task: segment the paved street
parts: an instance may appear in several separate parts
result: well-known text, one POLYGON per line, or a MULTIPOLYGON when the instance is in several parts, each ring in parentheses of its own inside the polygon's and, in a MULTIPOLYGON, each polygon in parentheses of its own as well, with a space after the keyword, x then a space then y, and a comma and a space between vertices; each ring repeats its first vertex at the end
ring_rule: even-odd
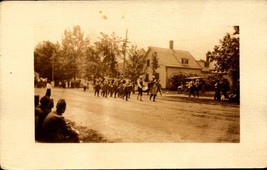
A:
MULTIPOLYGON (((92 88, 84 93, 82 89, 71 89, 53 88, 51 98, 53 98, 56 106, 56 102, 61 98, 65 99, 67 103, 67 108, 64 116, 68 119, 74 121, 77 125, 84 126, 97 131, 110 141, 115 142, 132 142, 136 143, 153 142, 203 142, 207 143, 218 142, 239 142, 240 138, 239 130, 240 122, 240 110, 239 105, 231 104, 225 104, 205 98, 196 99, 187 97, 183 95, 173 94, 164 94, 158 97, 156 102, 149 101, 149 96, 145 94, 142 101, 136 100, 137 94, 133 94, 128 102, 119 98, 111 98, 95 97, 92 88)), ((40 99, 45 93, 46 89, 35 88, 35 94, 40 95, 40 99)))

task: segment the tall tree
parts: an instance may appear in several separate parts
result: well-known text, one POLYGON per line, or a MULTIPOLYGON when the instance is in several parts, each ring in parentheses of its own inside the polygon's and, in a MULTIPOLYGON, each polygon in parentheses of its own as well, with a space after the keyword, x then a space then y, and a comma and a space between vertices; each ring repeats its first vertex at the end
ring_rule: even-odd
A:
POLYGON ((87 48, 86 53, 86 77, 91 78, 103 77, 103 65, 102 65, 100 56, 94 46, 91 46, 87 48))
POLYGON ((211 61, 215 61, 216 65, 216 68, 215 68, 218 72, 222 72, 226 73, 230 75, 232 79, 233 84, 234 86, 239 79, 240 73, 239 66, 240 62, 239 45, 239 26, 234 26, 234 32, 232 35, 228 33, 225 35, 223 39, 219 41, 220 45, 215 46, 213 51, 212 52, 208 51, 206 55, 210 60, 211 61))
POLYGON ((85 38, 83 33, 79 25, 75 26, 74 26, 72 30, 68 29, 64 31, 64 36, 62 40, 62 52, 61 57, 63 57, 64 58, 60 60, 62 61, 62 66, 65 73, 65 77, 69 79, 74 78, 75 80, 77 76, 82 77, 84 76, 86 67, 86 63, 85 62, 86 58, 85 54, 86 50, 90 43, 88 38, 85 38))
POLYGON ((132 46, 129 50, 128 52, 129 56, 128 60, 126 60, 125 76, 131 79, 131 81, 136 81, 139 76, 146 73, 147 68, 145 64, 143 63, 146 63, 146 56, 140 53, 141 52, 137 50, 137 46, 132 46))
POLYGON ((158 52, 154 52, 152 55, 152 73, 153 75, 157 75, 157 68, 161 67, 159 65, 159 63, 157 53, 158 52))
POLYGON ((58 49, 56 45, 49 41, 43 41, 36 46, 34 52, 34 70, 39 73, 41 77, 44 77, 49 79, 52 80, 52 76, 53 58, 57 52, 57 48, 58 49))
POLYGON ((122 38, 115 35, 114 31, 110 36, 101 32, 102 33, 100 33, 102 37, 98 38, 101 39, 95 43, 96 51, 97 49, 97 54, 100 56, 102 64, 102 70, 104 75, 107 75, 113 77, 117 76, 119 72, 118 71, 118 63, 117 59, 121 54, 120 44, 122 43, 122 38))

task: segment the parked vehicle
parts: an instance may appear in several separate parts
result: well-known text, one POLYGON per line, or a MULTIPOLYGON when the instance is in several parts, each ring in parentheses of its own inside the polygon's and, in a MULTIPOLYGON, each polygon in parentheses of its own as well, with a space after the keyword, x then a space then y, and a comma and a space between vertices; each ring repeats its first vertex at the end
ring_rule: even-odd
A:
POLYGON ((179 86, 177 88, 178 95, 179 94, 185 93, 189 91, 188 85, 191 80, 197 80, 197 79, 201 81, 201 80, 205 79, 202 77, 187 77, 189 78, 185 78, 185 82, 184 82, 179 86))

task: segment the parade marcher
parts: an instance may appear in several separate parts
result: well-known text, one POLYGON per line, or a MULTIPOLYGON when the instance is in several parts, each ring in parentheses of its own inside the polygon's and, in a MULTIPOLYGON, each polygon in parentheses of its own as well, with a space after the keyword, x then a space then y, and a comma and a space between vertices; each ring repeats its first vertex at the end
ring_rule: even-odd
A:
POLYGON ((156 76, 153 76, 151 81, 150 82, 150 102, 153 96, 153 102, 155 102, 156 97, 158 90, 158 83, 156 78, 154 77, 156 76))
POLYGON ((46 142, 55 143, 68 143, 72 142, 73 143, 78 143, 79 141, 79 137, 78 139, 79 133, 79 132, 75 130, 67 124, 63 116, 61 115, 65 112, 66 108, 66 103, 64 99, 60 99, 57 104, 56 107, 56 111, 53 111, 48 114, 43 123, 43 132, 44 138, 42 139, 46 142))
POLYGON ((85 81, 83 82, 83 86, 84 92, 85 92, 87 88, 87 82, 85 81))
POLYGON ((128 101, 129 98, 130 100, 130 95, 132 91, 132 84, 130 80, 126 81, 124 89, 124 95, 123 93, 124 97, 122 98, 126 97, 126 101, 128 101))
POLYGON ((221 100, 221 85, 219 80, 217 80, 215 84, 215 91, 214 100, 221 100))
POLYGON ((113 86, 114 80, 108 82, 108 88, 109 86, 108 91, 108 93, 110 97, 112 97, 114 92, 113 90, 113 86))
POLYGON ((126 80, 120 80, 120 82, 118 88, 118 97, 123 98, 124 91, 125 81, 126 80))
POLYGON ((116 81, 114 81, 113 85, 112 90, 114 94, 114 98, 118 97, 117 96, 118 90, 118 82, 116 81))
POLYGON ((108 89, 109 87, 106 80, 103 82, 102 91, 102 96, 106 98, 107 98, 108 93, 108 89))
POLYGON ((134 94, 135 93, 135 89, 136 83, 132 82, 132 93, 134 94))
POLYGON ((144 85, 143 78, 144 77, 140 76, 139 77, 137 81, 138 91, 137 100, 141 99, 140 100, 140 101, 144 101, 142 99, 142 95, 143 89, 142 89, 144 85))
POLYGON ((162 97, 162 86, 160 82, 160 80, 158 80, 158 88, 157 92, 159 92, 162 97))
POLYGON ((95 90, 94 95, 98 97, 99 97, 99 94, 101 87, 98 80, 97 82, 96 80, 95 84, 94 89, 95 90))

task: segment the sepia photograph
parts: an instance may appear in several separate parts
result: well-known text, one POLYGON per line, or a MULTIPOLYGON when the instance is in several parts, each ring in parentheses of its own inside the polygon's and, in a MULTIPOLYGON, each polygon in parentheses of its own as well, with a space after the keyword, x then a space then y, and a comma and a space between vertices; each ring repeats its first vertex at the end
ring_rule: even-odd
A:
MULTIPOLYGON (((254 122, 267 119, 264 113, 266 99, 256 100, 255 89, 262 89, 261 95, 266 95, 266 90, 254 84, 256 80, 266 82, 261 76, 267 71, 258 65, 267 61, 262 56, 267 49, 264 45, 252 46, 250 41, 263 31, 267 25, 262 22, 248 23, 244 16, 260 21, 266 20, 266 15, 257 15, 257 8, 261 11, 266 3, 256 3, 252 15, 244 14, 248 9, 252 9, 251 3, 208 1, 179 1, 71 1, 3 2, 1 16, 4 17, 1 38, 3 59, 1 72, 1 98, 2 136, 6 137, 1 148, 13 147, 19 140, 26 143, 19 146, 17 160, 24 154, 27 148, 31 148, 25 163, 10 159, 10 153, 1 160, 2 166, 9 168, 55 168, 59 169, 100 168, 209 168, 266 166, 262 153, 253 156, 261 158, 256 162, 248 162, 251 158, 245 156, 258 151, 266 150, 266 121, 259 124, 254 122), (12 102, 16 99, 21 100, 16 108, 12 102), (260 143, 256 149, 251 148, 256 141, 260 143), (39 160, 32 164, 27 164, 32 158, 39 160), (37 162, 46 159, 44 165, 37 162), (16 120, 12 124, 9 120, 16 120), (262 49, 262 53, 256 49, 262 49), (14 127, 11 131, 8 127, 14 127)), ((266 40, 259 37, 253 42, 265 45, 266 40)))
MULTIPOLYGON (((61 28, 51 29, 56 25, 46 25, 37 29, 35 37, 46 37, 42 41, 38 41, 34 49, 34 76, 35 106, 35 139, 39 142, 137 142, 205 142, 214 143, 218 142, 235 143, 240 141, 239 72, 239 26, 212 27, 195 30, 190 29, 191 33, 185 34, 189 28, 180 28, 179 23, 167 25, 161 31, 163 35, 154 33, 160 32, 153 26, 148 30, 152 33, 144 31, 148 24, 137 27, 130 25, 123 25, 124 20, 131 19, 131 13, 112 15, 96 10, 96 17, 92 17, 93 23, 101 23, 101 27, 91 26, 86 23, 89 16, 80 16, 81 23, 85 17, 83 25, 89 25, 83 28, 79 25, 72 26, 66 29, 62 28, 62 32, 55 32, 61 28), (52 42, 55 37, 62 37, 58 41, 52 42), (108 21, 109 19, 119 20, 116 22, 108 21), (53 30, 53 34, 45 31, 53 30), (169 36, 173 40, 168 40, 169 36)), ((143 17, 136 18, 138 21, 147 20, 143 17)), ((154 17, 145 15, 149 19, 154 17)))

